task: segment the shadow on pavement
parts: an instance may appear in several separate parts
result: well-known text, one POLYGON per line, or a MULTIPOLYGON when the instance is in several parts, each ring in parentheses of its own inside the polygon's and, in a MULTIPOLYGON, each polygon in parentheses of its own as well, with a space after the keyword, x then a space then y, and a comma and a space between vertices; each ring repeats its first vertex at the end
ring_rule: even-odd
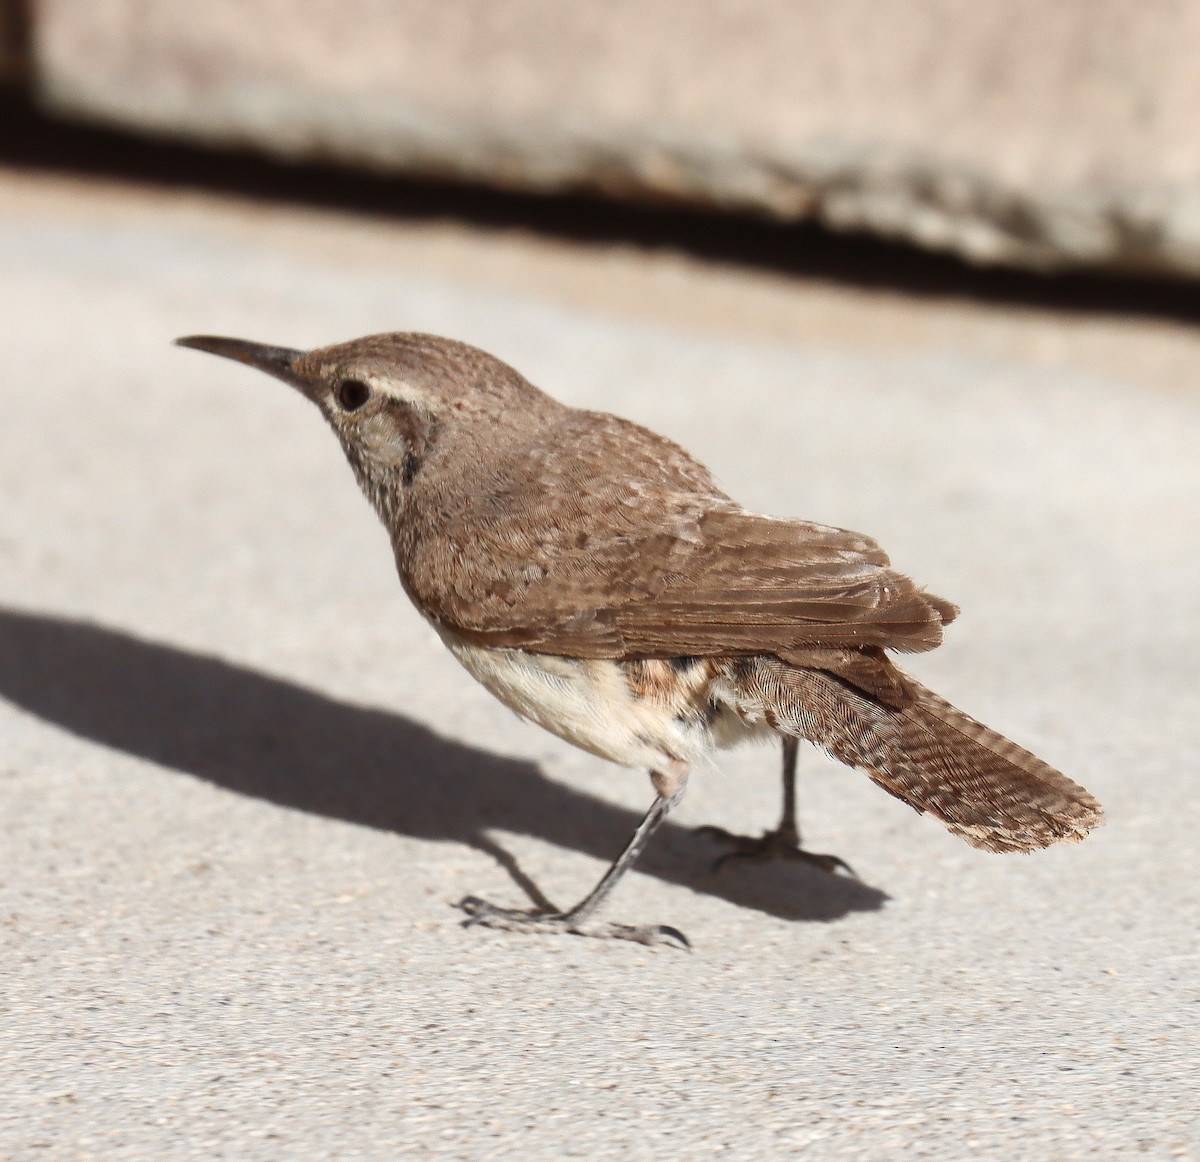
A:
MULTIPOLYGON (((638 814, 548 779, 535 764, 496 755, 442 736, 400 715, 350 704, 257 671, 92 624, 41 614, 0 609, 0 697, 73 734, 243 794, 311 813, 423 839, 460 842, 492 855, 538 906, 549 903, 507 852, 487 833, 493 828, 529 835, 606 860, 618 853, 638 821, 638 814)), ((828 921, 855 911, 879 909, 888 897, 876 888, 797 865, 774 865, 768 874, 757 869, 734 869, 718 876, 710 869, 715 850, 683 827, 668 821, 638 865, 640 872, 785 919, 828 921)))

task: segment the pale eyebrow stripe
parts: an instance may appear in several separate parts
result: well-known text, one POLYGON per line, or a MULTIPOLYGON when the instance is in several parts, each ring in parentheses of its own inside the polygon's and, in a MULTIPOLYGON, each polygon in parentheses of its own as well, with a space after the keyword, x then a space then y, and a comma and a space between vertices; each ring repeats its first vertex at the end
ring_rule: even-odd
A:
POLYGON ((429 410, 429 395, 406 381, 398 383, 373 376, 365 376, 365 381, 375 390, 387 397, 410 405, 414 405, 429 410))

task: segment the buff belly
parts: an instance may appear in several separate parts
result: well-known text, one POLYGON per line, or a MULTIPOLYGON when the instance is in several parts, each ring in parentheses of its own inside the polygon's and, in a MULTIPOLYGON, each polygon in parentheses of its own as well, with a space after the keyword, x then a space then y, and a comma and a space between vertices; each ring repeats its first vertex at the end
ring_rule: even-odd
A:
POLYGON ((722 685, 719 665, 700 659, 683 669, 665 661, 624 662, 567 658, 512 649, 490 649, 472 645, 441 628, 440 637, 463 667, 506 706, 561 738, 597 756, 631 767, 659 769, 672 762, 693 762, 753 731, 755 724, 744 722, 733 706, 719 695, 722 685))

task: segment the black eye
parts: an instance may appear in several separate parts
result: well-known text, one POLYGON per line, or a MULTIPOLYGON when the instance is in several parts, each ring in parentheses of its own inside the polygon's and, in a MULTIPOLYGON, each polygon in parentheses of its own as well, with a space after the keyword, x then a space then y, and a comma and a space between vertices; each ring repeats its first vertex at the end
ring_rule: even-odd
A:
POLYGON ((370 389, 364 382, 354 379, 342 380, 336 390, 336 400, 345 411, 355 411, 362 407, 370 397, 370 389))

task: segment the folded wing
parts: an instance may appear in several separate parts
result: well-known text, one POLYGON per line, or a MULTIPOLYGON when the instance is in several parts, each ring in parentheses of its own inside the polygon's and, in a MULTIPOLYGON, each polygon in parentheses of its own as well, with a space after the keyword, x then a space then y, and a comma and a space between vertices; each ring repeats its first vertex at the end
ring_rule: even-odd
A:
POLYGON ((942 639, 942 628, 957 612, 953 604, 923 592, 907 577, 891 569, 886 555, 875 541, 856 533, 814 523, 771 519, 727 504, 712 507, 674 535, 665 532, 612 544, 586 572, 618 580, 603 589, 569 583, 580 563, 566 559, 539 584, 532 584, 489 625, 450 620, 454 630, 481 644, 516 647, 568 656, 617 658, 770 653, 806 665, 814 649, 923 651, 936 647, 942 639), (571 594, 587 595, 587 601, 571 601, 571 594))

